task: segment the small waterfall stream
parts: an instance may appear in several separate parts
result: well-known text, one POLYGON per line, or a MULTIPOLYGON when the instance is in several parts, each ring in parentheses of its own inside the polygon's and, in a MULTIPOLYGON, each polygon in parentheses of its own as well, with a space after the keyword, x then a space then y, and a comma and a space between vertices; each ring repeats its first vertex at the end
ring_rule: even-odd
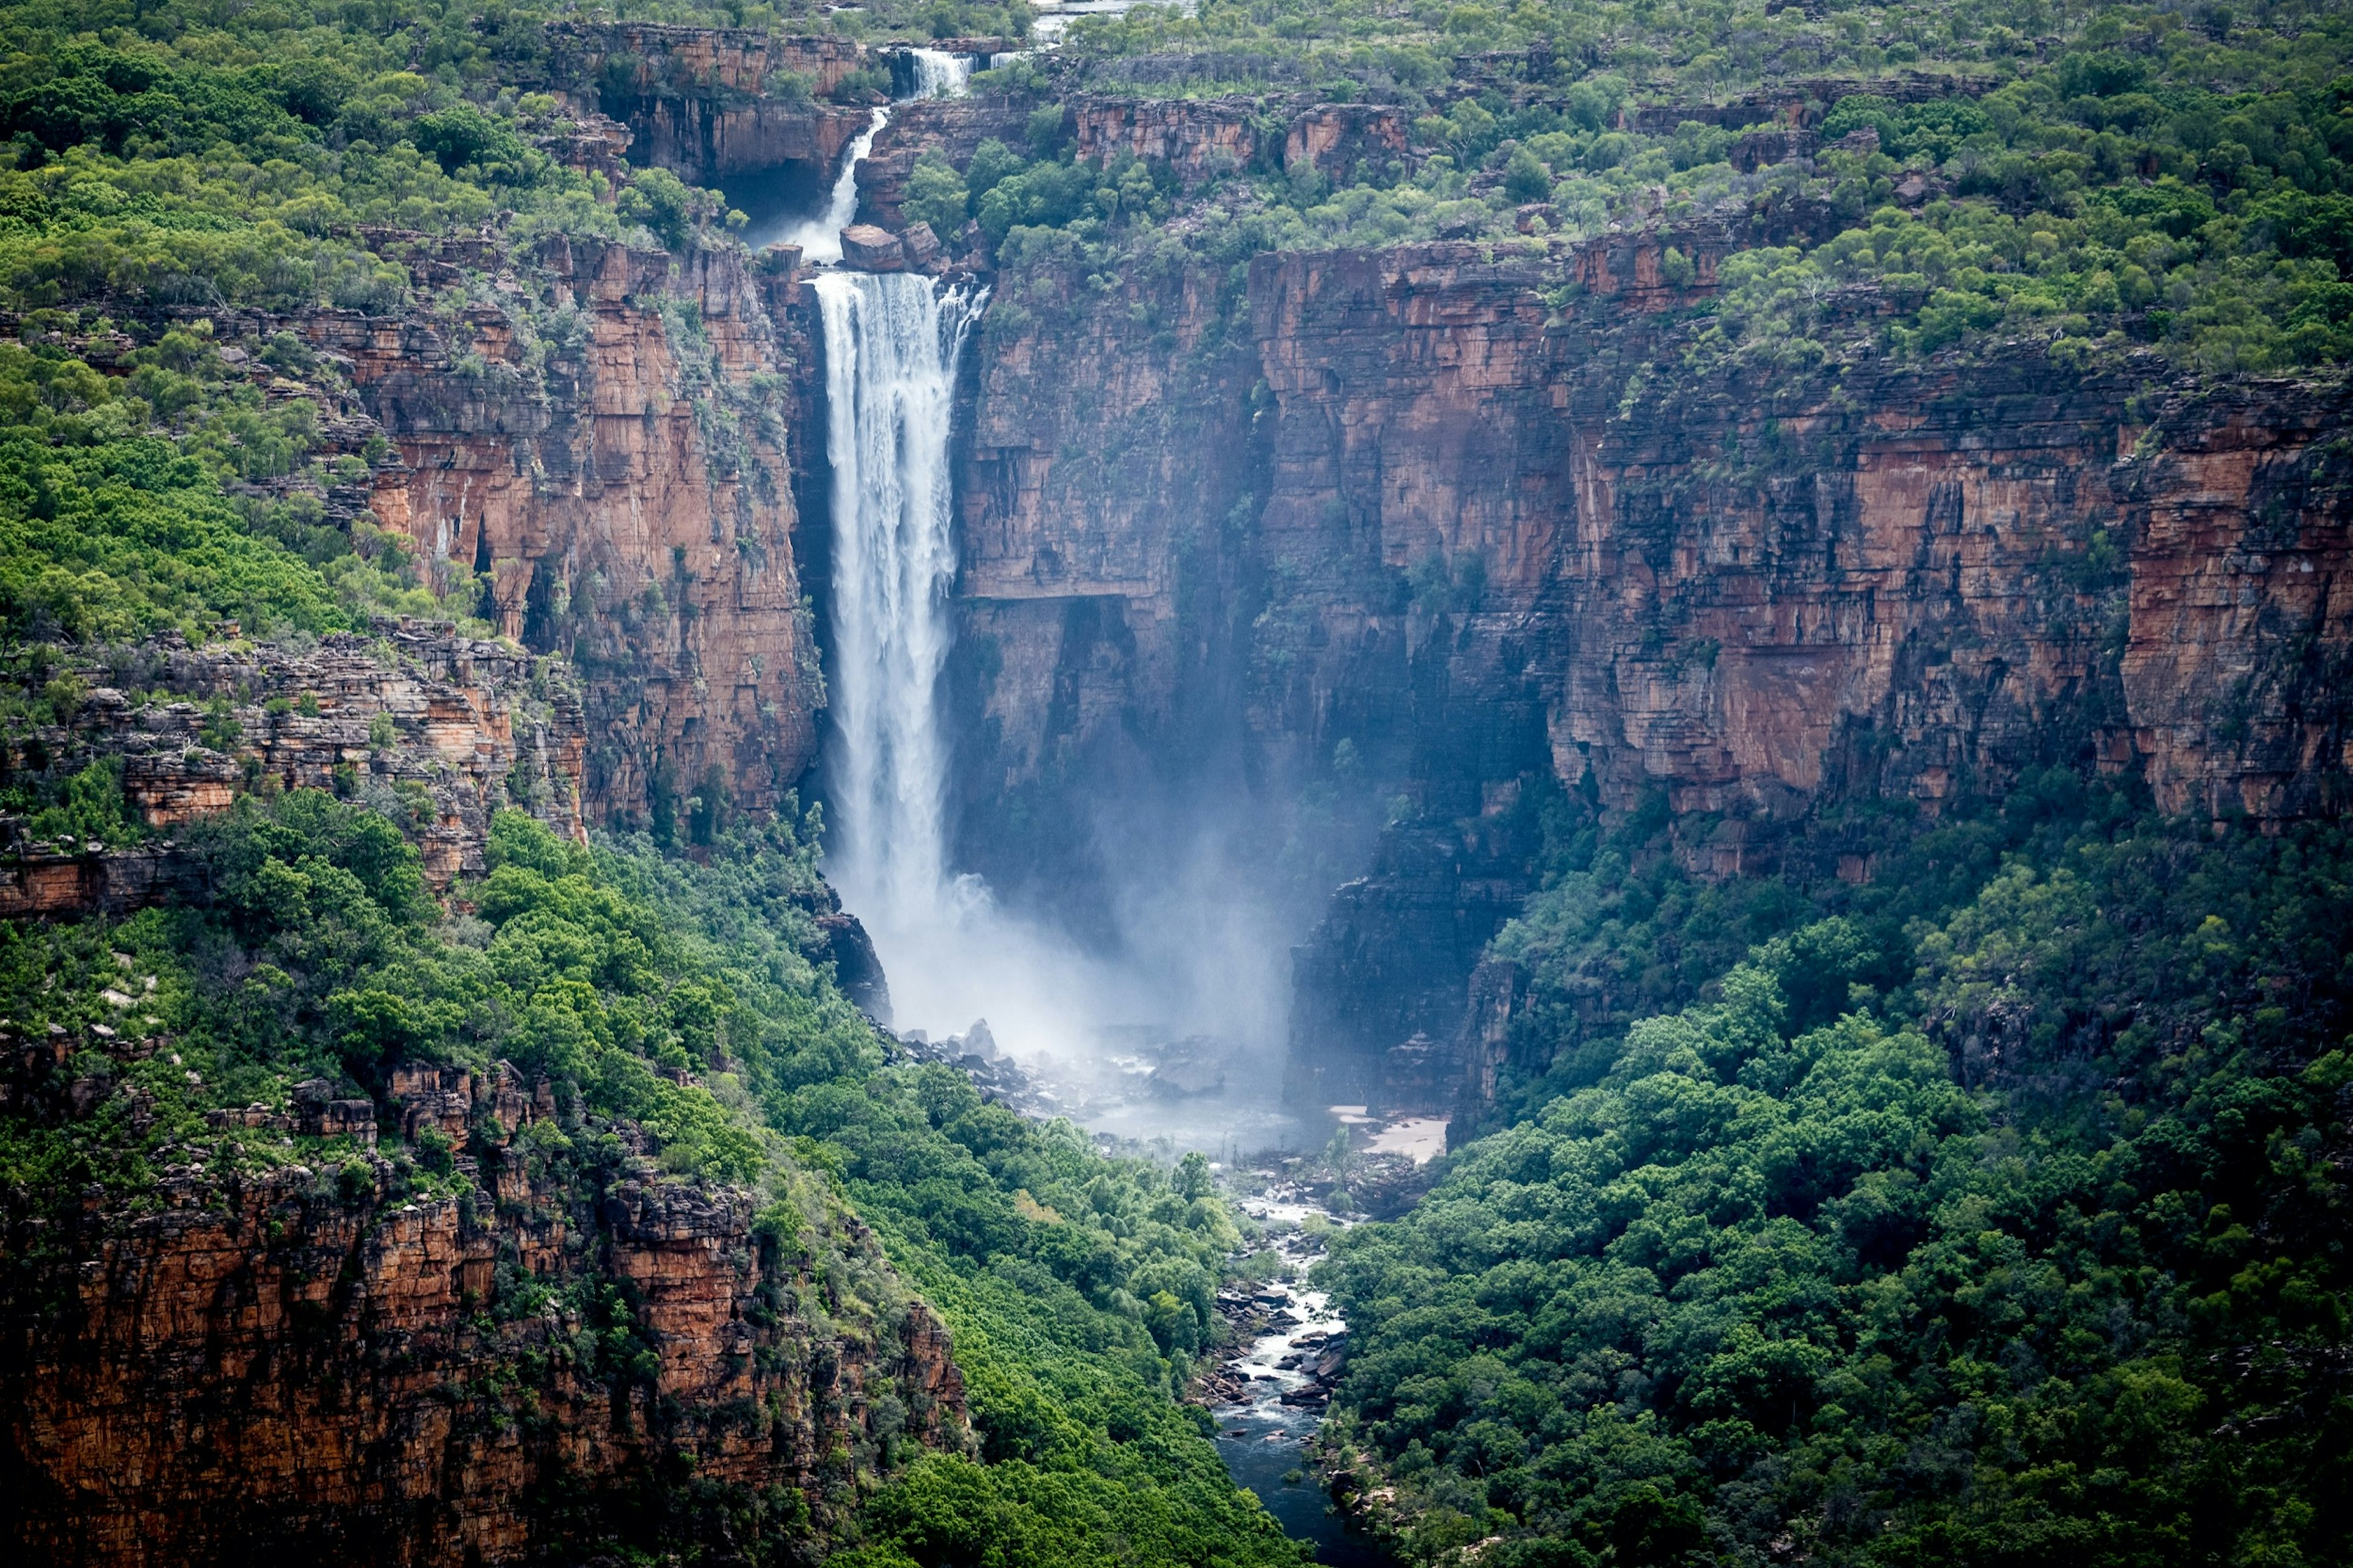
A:
POLYGON ((886 105, 872 109, 868 128, 851 142, 822 209, 803 222, 789 226, 778 242, 801 247, 805 259, 813 264, 839 263, 842 258, 840 232, 854 221, 859 198, 857 177, 858 165, 869 155, 876 137, 888 122, 890 110, 886 105))
MULTIPOLYGON (((890 106, 872 108, 868 126, 849 143, 822 209, 760 245, 778 243, 800 247, 805 260, 815 265, 839 264, 842 257, 840 231, 855 221, 859 199, 857 172, 892 116, 890 106)), ((934 49, 908 50, 913 76, 912 100, 962 97, 966 93, 973 68, 970 58, 934 49)))

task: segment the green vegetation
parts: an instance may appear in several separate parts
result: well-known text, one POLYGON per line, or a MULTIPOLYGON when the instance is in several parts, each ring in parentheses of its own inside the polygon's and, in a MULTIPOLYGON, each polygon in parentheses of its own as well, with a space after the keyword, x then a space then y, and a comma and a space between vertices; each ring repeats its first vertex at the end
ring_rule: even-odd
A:
POLYGON ((1722 972, 1694 1005, 1566 1045, 1571 1090, 1465 1151, 1410 1217, 1335 1237, 1327 1274, 1357 1331, 1335 1444, 1362 1448, 1399 1491, 1401 1537, 1416 1561, 1500 1531, 1484 1561, 1544 1564, 1790 1556, 1853 1563, 2345 1562, 2348 1406, 2331 1372, 2348 1351, 2346 1155, 2353 1019, 2353 841, 2335 826, 2220 837, 2153 820, 2042 781, 2017 815, 1928 836, 1916 867, 1946 870, 1878 908, 1808 923, 1800 898, 1708 893, 1603 869, 1617 907, 1566 877, 1504 945, 1534 959, 1553 1026, 1595 980, 1623 1013, 1660 997, 1757 923, 1797 924, 1722 972))
MULTIPOLYGON (((293 1084, 316 1077, 379 1100, 401 1063, 511 1064, 554 1081, 560 1116, 530 1128, 533 1161, 585 1194, 615 1176, 638 1139, 674 1180, 749 1185, 763 1198, 762 1226, 828 1247, 851 1295, 887 1317, 913 1284, 946 1317, 969 1386, 977 1456, 920 1452, 901 1439, 834 1478, 849 1563, 969 1562, 981 1544, 1005 1564, 1292 1563, 1298 1554, 1253 1500, 1232 1486, 1193 1415, 1170 1397, 1210 1333, 1214 1269, 1240 1238, 1198 1173, 1102 1158, 1068 1124, 1036 1125, 979 1100, 967 1079, 944 1068, 887 1064, 879 1038, 808 954, 822 948, 807 912, 815 851, 786 824, 728 834, 704 866, 664 858, 641 838, 581 848, 516 811, 496 819, 488 875, 447 911, 425 889, 416 847, 385 817, 311 791, 254 797, 193 835, 212 898, 121 921, 0 927, 0 1009, 19 1031, 169 1035, 168 1055, 82 1049, 61 1071, 98 1110, 77 1120, 0 1115, 0 1192, 14 1217, 26 1218, 96 1184, 125 1213, 154 1205, 160 1166, 194 1158, 214 1178, 347 1156, 346 1142, 206 1127, 207 1110, 288 1104, 293 1084), (840 1246, 831 1219, 848 1207, 875 1229, 898 1273, 879 1274, 840 1246)), ((568 1352, 618 1385, 651 1375, 628 1307, 600 1299, 575 1303, 586 1326, 568 1352)), ((434 1138, 388 1145, 394 1190, 490 1202, 434 1138)), ((697 1504, 683 1491, 607 1529, 693 1532, 697 1504)), ((539 1287, 519 1279, 488 1310, 536 1312, 539 1287)), ((53 1260, 40 1248, 11 1253, 9 1268, 36 1275, 53 1260)))
MULTIPOLYGON (((2345 1562, 2348 1037, 2348 845, 2340 829, 2198 833, 2056 773, 1978 814, 1836 825, 1873 877, 1703 883, 1676 869, 1662 807, 1604 833, 1583 802, 1551 801, 1545 889, 1495 943, 1531 980, 1496 1121, 1411 1217, 1335 1237, 1329 1275, 1357 1330, 1335 1441, 1397 1489, 1400 1543, 1425 1561, 1499 1533, 1482 1563, 2345 1562)), ((1612 0, 1595 5, 1209 0, 1078 22, 1064 50, 982 78, 1016 101, 1018 131, 913 164, 905 211, 950 238, 976 223, 1001 274, 992 334, 1208 261, 1237 321, 1247 258, 1274 249, 1459 238, 1537 258, 1558 238, 1661 227, 1662 281, 1696 291, 1668 322, 1685 376, 1745 366, 1767 378, 2005 344, 2150 379, 2326 366, 2353 353, 2353 20, 2341 5, 1612 0), (1189 176, 1135 156, 1082 162, 1064 101, 1076 92, 1224 99, 1258 151, 1189 176), (1290 117, 1318 101, 1390 109, 1406 137, 1319 170, 1281 164, 1290 117)), ((96 1109, 71 1121, 0 1114, 0 1176, 13 1221, 97 1187, 125 1212, 155 1204, 158 1165, 200 1150, 211 1172, 342 1164, 350 1148, 206 1122, 317 1076, 379 1100, 401 1063, 512 1064, 559 1087, 533 1156, 584 1193, 612 1178, 640 1137, 670 1179, 751 1187, 770 1231, 828 1251, 838 1288, 883 1318, 918 1289, 952 1325, 979 1441, 971 1457, 887 1442, 828 1481, 842 1564, 1295 1562, 1171 1395, 1210 1346, 1213 1279, 1240 1238, 1198 1173, 1101 1157, 1079 1133, 985 1105, 960 1074, 891 1059, 816 957, 814 850, 801 825, 728 826, 721 791, 661 781, 651 840, 569 846, 516 813, 498 820, 488 876, 438 902, 399 823, 316 794, 253 798, 190 837, 207 896, 128 920, 0 929, 0 1007, 14 1030, 172 1038, 168 1054, 82 1049, 58 1072, 96 1109), (890 1270, 839 1239, 852 1212, 879 1237, 890 1270)), ((48 652, 148 638, 316 634, 479 600, 463 565, 426 572, 353 503, 393 455, 328 433, 355 394, 346 371, 283 323, 306 310, 412 315, 446 334, 459 374, 528 397, 586 331, 527 259, 554 236, 688 249, 732 246, 722 202, 661 169, 609 179, 563 162, 573 126, 546 90, 550 5, 37 3, 0 6, 0 615, 11 734, 69 721, 81 693, 48 652), (512 329, 512 363, 466 352, 468 312, 495 305, 512 329)), ((628 5, 630 17, 875 37, 1022 35, 1029 7, 939 0, 827 12, 795 5, 628 5)), ((112 763, 4 781, 34 838, 136 837, 112 763)), ((571 1354, 621 1392, 648 1373, 627 1302, 582 1297, 571 1354)), ((755 409, 711 395, 711 343, 691 300, 659 304, 714 452, 755 409)), ((446 1145, 390 1146, 394 1191, 477 1197, 446 1145)), ((683 1491, 583 1548, 691 1538, 705 1523, 683 1491)), ((1483 584, 1433 556, 1409 584, 1423 612, 1477 604, 1483 584)), ((888 86, 871 64, 830 95, 860 102, 888 86)), ((812 83, 780 72, 769 95, 807 105, 812 83)), ((1581 309, 1564 268, 1546 303, 1581 309)), ((225 699, 206 743, 236 742, 225 699)))
MULTIPOLYGON (((1726 262, 1723 302, 1694 347, 1703 363, 1733 351, 1791 370, 1865 351, 1919 355, 1970 337, 2026 335, 2071 366, 2149 346, 2200 370, 2264 370, 2337 361, 2352 347, 2353 35, 2340 8, 2304 3, 2184 13, 2166 7, 2003 3, 1810 8, 1697 3, 1579 6, 1415 5, 1405 13, 1346 3, 1213 3, 1192 17, 1155 5, 1078 23, 1060 77, 1000 71, 1000 85, 1051 96, 1073 78, 1095 91, 1247 97, 1264 111, 1260 163, 1213 189, 1180 224, 1188 244, 1211 255, 1457 237, 1518 244, 1517 233, 1588 235, 1607 226, 1721 222, 1735 235, 1795 234, 1726 262), (1411 125, 1408 157, 1363 159, 1339 180, 1278 166, 1284 104, 1321 100, 1390 105, 1411 125), (1810 163, 1796 160, 1774 124, 1789 104, 1811 115, 1810 163), (1769 144, 1733 161, 1750 129, 1769 144)), ((1101 207, 1036 217, 1103 247, 1101 207)))

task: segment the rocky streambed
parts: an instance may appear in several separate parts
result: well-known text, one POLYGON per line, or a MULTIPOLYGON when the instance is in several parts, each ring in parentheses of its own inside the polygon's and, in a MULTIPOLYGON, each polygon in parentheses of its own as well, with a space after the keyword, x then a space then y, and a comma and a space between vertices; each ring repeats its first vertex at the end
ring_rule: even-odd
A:
MULTIPOLYGON (((1217 1443, 1235 1480, 1256 1494, 1293 1539, 1313 1543, 1319 1563, 1336 1568, 1366 1568, 1390 1560, 1364 1536, 1348 1532, 1308 1467, 1307 1447, 1316 1431, 1347 1355, 1348 1330, 1324 1293, 1298 1283, 1272 1282, 1221 1292, 1218 1304, 1240 1350, 1201 1380, 1200 1388, 1219 1427, 1217 1443)), ((1323 1250, 1323 1235, 1346 1223, 1301 1191, 1279 1188, 1266 1195, 1236 1199, 1236 1206, 1269 1230, 1286 1273, 1301 1279, 1323 1250)))

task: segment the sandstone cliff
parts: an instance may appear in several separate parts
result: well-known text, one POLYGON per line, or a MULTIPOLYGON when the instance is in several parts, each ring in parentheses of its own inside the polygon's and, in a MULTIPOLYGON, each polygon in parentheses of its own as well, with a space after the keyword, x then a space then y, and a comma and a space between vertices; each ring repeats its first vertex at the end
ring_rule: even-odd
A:
MULTIPOLYGON (((1125 753, 1144 773, 1190 767, 1201 739, 1174 716, 1240 691, 1252 775, 1345 786, 1344 756, 1364 788, 1401 801, 1372 878, 1345 889, 1300 961, 1296 1058, 1328 1068, 1302 1096, 1379 1099, 1391 1049, 1454 1039, 1477 951, 1523 895, 1533 832, 1524 790, 1547 777, 1621 815, 1658 794, 1678 813, 1678 853, 1708 876, 1767 869, 1799 851, 1864 878, 1813 825, 1837 803, 1872 797, 1932 815, 1961 794, 2001 791, 2021 768, 2062 762, 2138 776, 2163 809, 2272 817, 2343 809, 2348 785, 2348 494, 2337 446, 2350 411, 2341 381, 2184 384, 2149 397, 2135 377, 2066 374, 2029 344, 1906 366, 1868 359, 1788 384, 1727 365, 1699 379, 1681 374, 1683 308, 1705 297, 1728 236, 1692 232, 1599 241, 1259 257, 1240 300, 1190 273, 1127 281, 1125 308, 993 330, 983 346, 965 486, 959 695, 987 771, 967 784, 965 832, 976 842, 1082 792, 1080 758, 1125 753), (1695 265, 1683 285, 1661 263, 1671 238, 1695 265)), ((1408 1049, 1398 1082, 1428 1079, 1408 1049)))
POLYGON ((360 400, 405 459, 376 475, 373 510, 428 559, 490 577, 481 610, 534 651, 565 653, 581 673, 590 743, 585 758, 586 810, 596 819, 659 817, 713 782, 747 806, 773 806, 812 760, 822 684, 795 549, 795 474, 806 440, 787 372, 804 354, 779 318, 791 281, 760 272, 742 251, 651 252, 558 240, 526 258, 464 258, 480 289, 466 305, 396 319, 322 311, 304 323, 313 342, 348 361, 360 400))
MULTIPOLYGON (((15 1220, 5 1242, 8 1483, 0 1492, 5 1531, 37 1560, 123 1564, 337 1559, 360 1563, 514 1562, 613 1533, 674 1550, 696 1539, 789 1562, 807 1557, 889 1441, 964 1442, 963 1389, 937 1319, 896 1289, 863 1226, 811 1196, 788 1225, 754 1224, 751 1194, 665 1178, 642 1158, 602 1166, 567 1155, 550 1086, 448 1068, 399 1070, 385 1103, 307 1100, 298 1086, 292 1114, 214 1112, 210 1130, 173 1148, 150 1203, 120 1208, 94 1188, 76 1214, 15 1220), (654 1492, 691 1475, 749 1500, 730 1518, 662 1512, 654 1492), (375 1151, 379 1118, 392 1138, 438 1131, 459 1189, 375 1151)), ((44 1047, 23 1047, 10 1081, 31 1085, 44 1047)))
POLYGON ((116 914, 185 889, 169 836, 196 819, 228 808, 238 792, 265 787, 323 789, 370 800, 411 827, 434 886, 482 872, 490 818, 501 806, 521 805, 571 837, 584 837, 580 789, 586 739, 578 690, 567 669, 493 642, 461 637, 448 624, 382 621, 372 637, 335 633, 316 647, 217 642, 194 649, 177 634, 137 647, 112 650, 64 672, 89 687, 67 721, 9 734, 0 773, 70 775, 96 758, 120 759, 125 796, 142 826, 165 836, 161 847, 30 841, 21 818, 0 816, 0 916, 69 918, 100 910, 116 914))
POLYGON ((828 171, 869 119, 864 108, 817 101, 840 88, 845 79, 870 66, 869 50, 855 40, 827 36, 776 36, 761 29, 715 29, 643 23, 594 24, 560 23, 550 26, 543 79, 581 109, 600 110, 630 129, 636 162, 668 168, 700 184, 715 185, 730 175, 791 163, 828 171))

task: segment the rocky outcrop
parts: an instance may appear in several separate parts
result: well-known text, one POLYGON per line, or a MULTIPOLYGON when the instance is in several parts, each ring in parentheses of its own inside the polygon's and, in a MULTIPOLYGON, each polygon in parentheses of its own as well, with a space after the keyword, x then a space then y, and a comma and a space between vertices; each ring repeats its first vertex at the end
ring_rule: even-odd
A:
POLYGON ((854 223, 841 231, 842 265, 857 269, 876 272, 904 271, 907 268, 907 258, 900 237, 879 226, 854 223))
POLYGON ((1330 104, 1316 106, 1293 121, 1284 142, 1282 161, 1286 171, 1310 167, 1336 184, 1353 184, 1359 178, 1376 181, 1404 162, 1408 152, 1408 122, 1403 110, 1385 105, 1330 104))
MULTIPOLYGON (((437 888, 482 869, 491 816, 502 806, 521 805, 568 836, 585 838, 580 794, 586 737, 578 691, 567 670, 506 645, 460 635, 448 623, 383 620, 370 635, 334 633, 313 646, 217 642, 193 648, 179 634, 111 653, 71 675, 89 685, 67 721, 9 735, 4 760, 9 774, 69 776, 97 759, 119 760, 125 799, 144 827, 168 836, 196 819, 227 809, 240 792, 268 786, 327 790, 375 804, 414 832, 427 877, 437 888)), ((169 847, 35 841, 22 818, 0 816, 0 916, 66 918, 99 910, 120 913, 187 890, 186 873, 169 847)))
POLYGON ((1801 129, 1818 126, 1840 99, 1864 93, 1901 103, 1982 96, 2000 84, 1995 76, 1911 70, 1871 79, 1831 77, 1788 80, 1722 103, 1671 103, 1628 106, 1618 118, 1620 127, 1653 134, 1669 134, 1686 121, 1734 130, 1769 122, 1801 129))
MULTIPOLYGON (((331 1557, 353 1563, 506 1562, 556 1556, 620 1520, 645 1528, 651 1488, 690 1474, 760 1502, 733 1516, 733 1549, 799 1562, 814 1550, 892 1433, 953 1446, 966 1441, 963 1390, 936 1318, 903 1296, 874 1307, 838 1294, 841 1258, 880 1279, 874 1244, 856 1221, 838 1213, 800 1233, 754 1225, 751 1194, 665 1178, 639 1159, 581 1180, 549 1166, 554 1142, 519 1132, 553 1129, 554 1098, 512 1076, 422 1068, 382 1113, 395 1129, 447 1124, 460 1181, 414 1191, 415 1170, 343 1139, 262 1152, 280 1138, 245 1125, 176 1149, 147 1206, 111 1206, 94 1192, 76 1214, 13 1228, 5 1246, 6 1532, 26 1560, 132 1565, 331 1557)), ((670 1545, 709 1525, 681 1519, 662 1531, 670 1545)))
POLYGON ((200 891, 200 868, 171 846, 111 847, 69 850, 35 847, 0 854, 0 919, 72 920, 96 912, 117 916, 200 891))
POLYGON ((626 125, 636 139, 631 152, 637 163, 667 168, 699 184, 715 185, 730 176, 792 163, 829 171, 869 119, 864 108, 817 101, 839 89, 846 78, 875 63, 864 47, 854 40, 828 36, 779 36, 759 29, 703 28, 644 23, 558 24, 549 26, 546 79, 579 108, 597 110, 626 125))
POLYGON ((1072 100, 1068 110, 1078 157, 1091 163, 1104 163, 1124 153, 1168 165, 1187 185, 1196 184, 1215 174, 1230 174, 1249 166, 1258 158, 1261 145, 1252 106, 1246 100, 1188 99, 1140 99, 1083 94, 1072 100))
POLYGON ((480 611, 533 651, 565 653, 581 673, 588 732, 584 798, 592 817, 658 821, 713 786, 749 807, 773 806, 812 759, 821 685, 796 553, 795 475, 805 437, 788 370, 807 351, 780 319, 790 279, 761 271, 740 251, 651 252, 559 239, 527 258, 479 258, 483 303, 403 319, 322 311, 305 322, 312 341, 347 360, 361 398, 404 459, 376 473, 373 510, 430 562, 488 577, 480 611))
POLYGON ((907 179, 917 159, 926 152, 935 153, 961 169, 968 166, 981 142, 993 139, 1027 152, 1026 123, 1032 106, 1022 99, 976 97, 927 100, 899 103, 856 172, 860 219, 895 229, 905 221, 901 208, 907 179))

